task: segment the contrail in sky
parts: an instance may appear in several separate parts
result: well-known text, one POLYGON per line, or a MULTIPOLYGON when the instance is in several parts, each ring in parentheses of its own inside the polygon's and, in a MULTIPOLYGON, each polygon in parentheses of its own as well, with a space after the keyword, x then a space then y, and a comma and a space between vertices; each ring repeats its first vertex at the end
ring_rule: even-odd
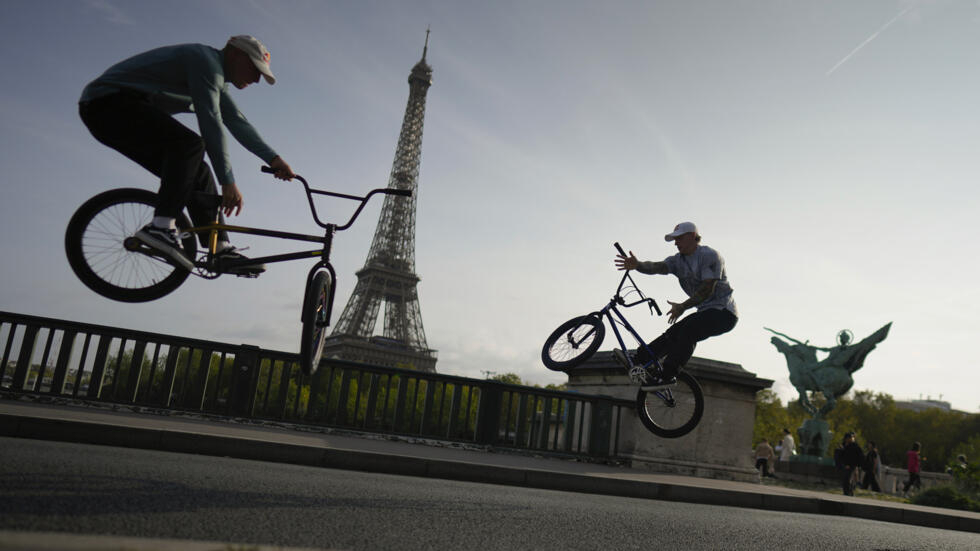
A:
POLYGON ((846 62, 864 47, 876 38, 880 34, 914 7, 914 5, 910 5, 903 10, 885 24, 860 44, 852 51, 848 54, 829 70, 827 71, 826 76, 830 75, 846 62))

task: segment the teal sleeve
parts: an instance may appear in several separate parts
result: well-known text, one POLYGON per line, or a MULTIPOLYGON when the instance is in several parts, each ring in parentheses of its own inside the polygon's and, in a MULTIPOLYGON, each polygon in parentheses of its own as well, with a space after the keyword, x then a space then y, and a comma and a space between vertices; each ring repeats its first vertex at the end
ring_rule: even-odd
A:
POLYGON ((222 120, 231 133, 242 146, 267 163, 279 155, 269 146, 265 143, 256 130, 239 110, 225 87, 221 92, 220 100, 222 120))
POLYGON ((206 56, 194 56, 187 63, 187 79, 189 90, 203 141, 216 176, 220 185, 224 186, 235 182, 227 149, 227 143, 222 127, 221 94, 225 85, 221 66, 213 67, 214 60, 206 56))

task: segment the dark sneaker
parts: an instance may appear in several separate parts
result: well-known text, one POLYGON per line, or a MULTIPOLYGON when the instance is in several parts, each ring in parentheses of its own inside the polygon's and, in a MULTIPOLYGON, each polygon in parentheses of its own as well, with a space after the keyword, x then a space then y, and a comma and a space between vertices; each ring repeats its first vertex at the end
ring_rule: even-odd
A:
POLYGON ((227 266, 223 266, 230 261, 239 262, 248 260, 248 257, 241 254, 237 248, 233 247, 229 247, 215 254, 219 269, 224 273, 232 274, 241 277, 256 277, 267 269, 262 263, 255 264, 227 266))
POLYGON ((615 347, 612 352, 614 358, 623 368, 627 370, 631 369, 631 364, 624 351, 615 347))
POLYGON ((174 264, 187 270, 192 270, 194 266, 193 262, 185 255, 179 243, 177 230, 169 228, 161 228, 148 224, 139 230, 134 237, 144 244, 162 254, 174 264))

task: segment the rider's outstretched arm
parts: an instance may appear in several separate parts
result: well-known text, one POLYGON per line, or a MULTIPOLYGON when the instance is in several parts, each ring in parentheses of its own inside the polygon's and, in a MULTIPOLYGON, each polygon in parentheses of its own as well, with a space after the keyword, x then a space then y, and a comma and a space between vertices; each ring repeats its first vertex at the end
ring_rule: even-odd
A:
POLYGON ((618 254, 615 261, 618 270, 636 270, 645 274, 668 274, 669 272, 666 262, 639 261, 631 250, 628 254, 618 254))
POLYGON ((643 261, 637 263, 636 270, 642 273, 650 275, 664 275, 669 274, 668 266, 665 262, 659 261, 643 261))

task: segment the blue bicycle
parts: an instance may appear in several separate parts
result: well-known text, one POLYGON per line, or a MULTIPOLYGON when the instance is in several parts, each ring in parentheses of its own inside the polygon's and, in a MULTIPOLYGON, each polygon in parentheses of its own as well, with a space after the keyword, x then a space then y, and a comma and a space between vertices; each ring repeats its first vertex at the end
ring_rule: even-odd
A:
MULTIPOLYGON (((623 326, 652 360, 642 364, 636 363, 632 354, 625 354, 627 365, 623 366, 631 381, 640 386, 636 399, 636 408, 642 424, 651 432, 661 437, 676 438, 691 432, 701 420, 704 409, 703 391, 694 377, 682 370, 676 375, 676 383, 664 386, 646 386, 652 375, 659 379, 663 372, 661 358, 657 358, 634 328, 619 310, 618 306, 627 308, 646 303, 659 317, 661 312, 654 299, 644 296, 627 270, 620 282, 615 295, 601 310, 571 319, 560 326, 547 338, 542 350, 542 361, 547 368, 556 371, 568 372, 588 359, 598 350, 605 336, 604 318, 608 321, 622 350, 629 350, 617 325, 623 326), (636 292, 640 300, 627 304, 623 290, 627 296, 636 292)), ((627 256, 619 243, 614 243, 620 255, 627 256)))

